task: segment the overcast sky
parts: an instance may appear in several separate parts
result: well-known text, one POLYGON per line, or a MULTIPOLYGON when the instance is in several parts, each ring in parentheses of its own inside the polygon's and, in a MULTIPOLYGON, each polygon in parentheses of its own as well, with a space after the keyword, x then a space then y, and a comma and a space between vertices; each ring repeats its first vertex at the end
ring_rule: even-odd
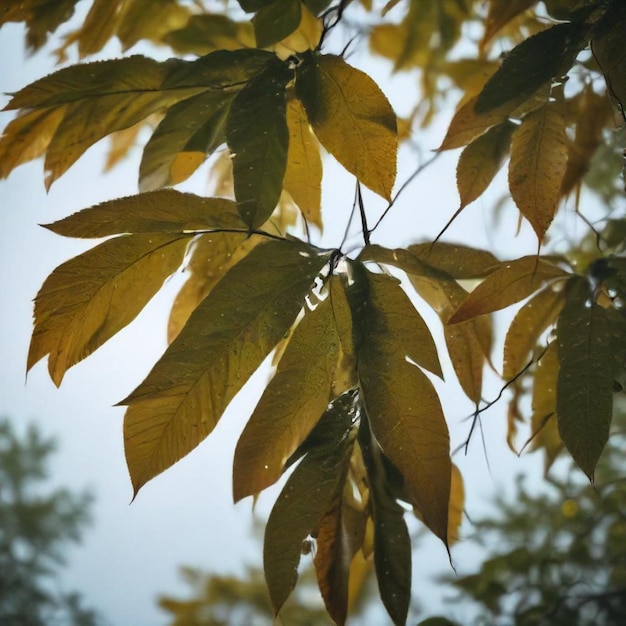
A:
MULTIPOLYGON (((251 502, 231 504, 231 464, 235 443, 268 374, 262 371, 233 403, 213 434, 185 459, 147 485, 131 505, 132 491, 124 460, 122 434, 123 409, 113 406, 139 383, 165 348, 165 328, 169 306, 183 276, 174 276, 134 323, 86 360, 70 370, 58 390, 48 378, 45 360, 36 365, 25 380, 25 364, 32 324, 32 301, 44 279, 57 265, 90 246, 90 242, 66 240, 38 226, 104 200, 135 193, 139 151, 108 175, 101 174, 106 141, 89 150, 46 194, 41 160, 20 167, 0 184, 0 412, 20 424, 35 420, 45 433, 59 438, 61 452, 54 457, 52 481, 74 489, 91 488, 96 495, 95 522, 81 547, 72 551, 61 582, 65 590, 77 589, 116 626, 152 626, 166 623, 166 617, 155 605, 158 592, 181 594, 187 589, 178 582, 177 566, 189 565, 222 573, 242 571, 244 561, 260 564, 260 547, 251 539, 251 502)), ((421 238, 432 237, 454 211, 458 202, 454 187, 455 154, 442 159, 412 187, 378 232, 378 242, 396 246, 409 243, 408 232, 417 232, 421 238)), ((513 473, 527 466, 541 467, 539 456, 521 462, 504 446, 504 405, 484 417, 486 442, 493 473, 488 472, 480 440, 476 437, 468 457, 455 458, 465 475, 472 511, 480 511, 490 494, 513 483, 513 473)), ((0 92, 12 92, 54 69, 45 51, 27 59, 23 54, 22 29, 14 24, 0 29, 0 92)), ((352 180, 327 158, 328 181, 325 188, 328 226, 325 241, 336 246, 352 201, 352 180)), ((434 562, 440 572, 448 566, 444 548, 434 540, 418 545, 414 590, 423 605, 436 610, 442 602, 435 592, 424 593, 424 578, 434 562)), ((494 240, 484 225, 490 200, 469 209, 450 232, 451 238, 485 246, 494 240)), ((442 398, 457 445, 467 431, 468 423, 461 421, 472 409, 452 382, 442 398)), ((414 78, 403 77, 387 89, 391 100, 398 110, 414 95, 414 78)), ((533 239, 523 236, 503 249, 512 254, 534 252, 533 239)), ((425 148, 433 149, 440 141, 444 128, 440 124, 425 139, 425 148)), ((364 67, 362 57, 351 61, 379 77, 389 69, 381 63, 364 67)), ((452 553, 459 571, 472 569, 461 548, 452 553)), ((206 171, 200 172, 186 188, 203 193, 206 171)), ((414 160, 399 173, 400 181, 410 173, 414 160)), ((0 123, 3 128, 13 115, 2 113, 0 123)), ((267 509, 272 497, 261 500, 261 510, 267 509)), ((374 212, 381 207, 373 201, 374 212)))

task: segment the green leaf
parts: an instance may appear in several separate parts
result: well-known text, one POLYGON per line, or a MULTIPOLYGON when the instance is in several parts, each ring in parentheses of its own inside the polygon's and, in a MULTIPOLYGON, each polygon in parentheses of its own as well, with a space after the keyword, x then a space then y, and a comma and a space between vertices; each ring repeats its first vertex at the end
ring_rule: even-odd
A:
POLYGON ((292 325, 317 274, 330 257, 298 242, 272 240, 257 246, 226 274, 194 311, 183 329, 137 389, 121 403, 129 405, 124 424, 126 455, 135 493, 149 480, 169 467, 197 446, 213 429, 230 401, 292 325))
POLYGON ((500 267, 485 278, 469 295, 448 321, 449 324, 454 324, 507 307, 528 297, 544 285, 559 280, 567 278, 570 274, 548 261, 536 256, 527 256, 512 261, 502 262, 500 267))
POLYGON ((169 189, 165 189, 111 200, 78 212, 44 227, 56 233, 67 237, 82 238, 99 238, 117 234, 162 233, 193 235, 192 231, 214 229, 238 229, 244 233, 246 226, 239 216, 234 201, 221 198, 206 198, 169 189))
POLYGON ((530 222, 540 242, 552 221, 561 195, 561 187, 567 167, 567 158, 568 154, 565 121, 557 107, 549 103, 525 117, 521 125, 513 135, 509 168, 509 186, 513 199, 523 215, 530 222))
POLYGON ((591 287, 585 279, 573 278, 568 283, 565 296, 565 302, 557 323, 558 356, 560 365, 557 389, 557 409, 559 433, 570 454, 593 483, 594 469, 608 439, 612 413, 613 373, 612 340, 611 326, 605 310, 594 301, 591 287))
POLYGON ((233 155, 233 170, 235 193, 241 216, 251 229, 259 228, 270 216, 277 204, 281 193, 286 166, 289 135, 286 119, 285 89, 288 82, 293 77, 288 65, 275 58, 262 73, 250 80, 233 101, 227 124, 227 143, 233 155))
POLYGON ((374 555, 375 569, 381 598, 394 624, 405 625, 411 597, 411 547, 410 538, 404 516, 404 510, 389 491, 387 474, 375 442, 372 438, 367 423, 362 416, 362 422, 359 431, 359 441, 367 469, 370 492, 370 504, 374 526, 374 555))
POLYGON ((421 370, 408 362, 406 356, 422 366, 424 359, 419 353, 421 342, 414 339, 415 329, 408 308, 402 312, 395 300, 401 301, 396 292, 402 290, 390 276, 369 273, 359 262, 351 265, 354 281, 348 293, 353 316, 358 372, 363 402, 370 420, 372 431, 385 454, 398 469, 404 478, 412 501, 422 513, 425 524, 446 543, 451 468, 448 431, 437 395, 432 384, 421 370))
POLYGON ((275 0, 275 1, 260 8, 253 18, 253 22, 257 46, 260 48, 266 48, 284 39, 298 28, 301 18, 301 5, 300 0, 275 0))
POLYGON ((483 277, 498 267, 500 261, 490 252, 459 244, 454 244, 438 241, 434 243, 422 243, 409 245, 407 250, 413 255, 430 266, 446 273, 454 279, 467 279, 483 277))
POLYGON ((58 386, 69 368, 90 354, 132 321, 161 287, 165 279, 181 265, 191 235, 151 232, 119 237, 109 240, 59 266, 45 281, 35 300, 35 324, 29 350, 27 365, 28 370, 43 357, 49 355, 48 367, 52 380, 58 386))
POLYGON ((139 188, 143 191, 154 190, 164 186, 177 184, 187 178, 194 170, 181 168, 180 163, 186 159, 195 158, 196 167, 219 146, 226 141, 225 126, 231 103, 237 92, 233 90, 209 92, 190 98, 171 107, 144 147, 139 173, 139 188))
POLYGON ((321 143, 338 161, 362 183, 389 201, 396 175, 397 131, 396 116, 384 94, 369 76, 347 64, 342 58, 332 55, 316 55, 311 53, 303 56, 303 61, 297 69, 296 89, 298 97, 303 103, 312 126, 321 143))
POLYGON ((478 198, 487 188, 502 166, 508 153, 512 134, 516 126, 508 120, 492 128, 476 139, 463 150, 459 159, 456 173, 458 190, 460 197, 460 210, 478 198))
POLYGON ((528 363, 530 355, 543 332, 555 322, 563 304, 563 293, 549 287, 535 294, 516 314, 511 323, 506 335, 504 347, 503 370, 502 376, 505 380, 509 380, 518 375, 528 363))
POLYGON ((303 318, 295 328, 275 373, 244 430, 237 445, 233 467, 233 490, 235 502, 248 495, 257 494, 277 480, 282 474, 286 460, 294 453, 320 419, 329 403, 339 351, 338 323, 349 328, 350 324, 349 310, 342 287, 333 279, 330 295, 313 310, 307 310, 303 318))
POLYGON ((354 439, 350 434, 353 427, 353 411, 346 409, 346 398, 351 406, 353 402, 352 393, 338 398, 325 413, 320 422, 326 437, 317 446, 310 450, 287 481, 272 510, 266 526, 264 545, 264 570, 274 612, 278 613, 297 582, 297 569, 301 556, 302 542, 317 529, 326 512, 332 507, 344 479, 354 439))
POLYGON ((584 46, 583 27, 576 23, 566 23, 553 26, 525 40, 508 53, 501 66, 484 86, 475 104, 476 113, 485 113, 519 97, 529 98, 535 92, 547 81, 568 71, 580 49, 584 46))

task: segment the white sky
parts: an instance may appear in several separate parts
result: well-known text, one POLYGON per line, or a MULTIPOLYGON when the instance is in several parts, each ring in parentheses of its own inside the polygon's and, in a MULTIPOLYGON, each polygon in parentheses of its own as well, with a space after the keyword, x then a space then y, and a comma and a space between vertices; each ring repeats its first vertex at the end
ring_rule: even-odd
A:
MULTIPOLYGON (((179 581, 177 567, 184 564, 222 573, 242 571, 242 561, 261 563, 260 546, 251 537, 250 501, 233 506, 231 499, 231 462, 236 439, 260 392, 264 374, 233 403, 213 434, 192 454, 143 488, 133 505, 129 504, 132 492, 123 454, 122 427, 123 409, 112 406, 138 385, 165 347, 165 330, 168 308, 182 277, 174 277, 132 325, 86 360, 70 370, 59 390, 50 382, 44 361, 34 367, 25 383, 25 366, 32 321, 32 301, 44 279, 57 265, 90 246, 90 242, 66 240, 38 226, 107 199, 135 193, 139 152, 107 176, 101 173, 106 141, 91 149, 45 194, 41 160, 20 167, 0 186, 0 414, 9 415, 16 423, 37 422, 45 433, 59 438, 60 452, 53 458, 53 481, 77 490, 87 486, 95 491, 94 526, 88 530, 81 548, 73 549, 61 582, 66 591, 77 589, 116 626, 150 626, 168 623, 155 601, 157 593, 182 594, 186 589, 179 581)), ((396 246, 434 236, 457 207, 454 171, 457 153, 443 157, 412 186, 378 232, 376 242, 396 246)), ((542 460, 536 455, 520 461, 504 445, 505 404, 485 414, 484 424, 492 476, 487 470, 479 438, 474 439, 469 456, 455 458, 464 473, 471 513, 481 513, 490 494, 513 485, 513 474, 525 467, 540 474, 542 460)), ((0 30, 0 92, 12 92, 55 69, 45 52, 25 59, 20 26, 8 25, 0 30)), ((328 244, 338 244, 352 200, 353 181, 328 158, 325 197, 328 244)), ((445 549, 430 539, 417 546, 413 589, 423 606, 435 612, 442 605, 441 591, 424 581, 427 571, 448 571, 445 549)), ((449 232, 449 239, 479 246, 495 241, 486 228, 489 204, 498 195, 492 194, 467 210, 449 232)), ((452 381, 441 397, 453 432, 453 446, 461 442, 469 426, 461 421, 472 409, 452 381)), ((398 110, 415 95, 414 77, 399 77, 386 91, 398 110)), ((511 256, 535 252, 532 238, 524 235, 499 247, 511 256)), ((458 571, 471 571, 474 563, 462 546, 452 552, 458 571)), ((380 79, 389 69, 382 63, 364 65, 365 56, 350 60, 380 79)), ((446 119, 423 140, 426 150, 436 147, 444 134, 446 119)), ((204 174, 199 174, 188 188, 204 192, 204 174)), ((505 222, 504 230, 512 239, 516 221, 505 222)), ((413 162, 400 170, 399 182, 411 173, 413 162)), ((0 124, 3 128, 13 115, 1 113, 0 124)), ((371 200, 372 215, 383 206, 371 200)), ((266 496, 261 502, 267 508, 272 500, 266 496)), ((497 390, 493 385, 487 397, 494 397, 497 390)))

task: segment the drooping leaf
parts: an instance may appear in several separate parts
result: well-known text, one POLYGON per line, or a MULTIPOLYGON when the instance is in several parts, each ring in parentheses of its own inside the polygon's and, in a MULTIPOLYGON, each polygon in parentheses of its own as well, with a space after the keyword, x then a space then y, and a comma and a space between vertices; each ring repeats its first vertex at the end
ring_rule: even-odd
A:
POLYGON ((328 260, 329 254, 318 254, 315 249, 295 241, 279 241, 271 240, 256 247, 227 273, 193 312, 186 325, 138 388, 120 404, 129 404, 124 423, 126 456, 135 493, 149 480, 166 469, 193 449, 211 432, 230 401, 291 326, 300 309, 316 275, 328 260))
POLYGON ((150 232, 118 237, 107 241, 59 266, 45 281, 35 300, 35 325, 30 345, 27 366, 28 370, 43 357, 49 355, 48 366, 50 375, 56 386, 60 385, 66 370, 87 356, 131 322, 161 287, 165 279, 181 265, 191 235, 150 232))
POLYGON ((564 279, 570 276, 567 272, 547 260, 534 256, 527 256, 512 261, 502 262, 500 267, 485 278, 469 295, 448 321, 451 324, 457 323, 504 308, 522 300, 531 295, 545 284, 564 279))
POLYGON ((372 437, 368 422, 362 418, 359 434, 359 441, 367 471, 370 491, 370 505, 374 527, 374 563, 381 599, 394 624, 403 626, 406 622, 411 596, 411 547, 410 538, 404 516, 405 512, 389 489, 386 472, 376 442, 372 437))
POLYGON ((350 328, 349 308, 342 288, 332 279, 330 295, 312 311, 307 310, 304 317, 297 325, 281 358, 274 376, 261 398, 238 442, 233 465, 233 492, 235 502, 246 496, 259 493, 281 476, 285 463, 317 423, 324 412, 331 398, 332 385, 338 358, 340 341, 337 325, 350 328))
POLYGON ((482 90, 475 104, 476 113, 485 113, 519 97, 528 98, 546 82, 569 70, 577 54, 585 43, 583 27, 579 24, 571 22, 553 26, 525 40, 508 53, 498 71, 491 77, 482 90))
POLYGON ((623 117, 626 104, 626 53, 622 44, 626 17, 626 8, 622 2, 612 2, 604 15, 595 26, 592 33, 592 49, 596 60, 606 80, 609 91, 617 103, 623 117))
POLYGON ((549 326, 555 322, 563 304, 563 293, 548 287, 536 294, 517 312, 507 332, 504 345, 503 370, 502 376, 505 380, 509 380, 518 375, 528 362, 529 357, 541 335, 549 326))
POLYGON ((111 200, 73 214, 56 222, 46 225, 49 230, 66 237, 83 238, 97 238, 126 233, 130 234, 147 233, 165 233, 193 235, 195 230, 229 229, 245 231, 246 226, 242 221, 238 213, 234 201, 222 198, 206 198, 169 189, 164 189, 111 200))
POLYGON ((349 606, 354 557, 362 544, 365 531, 366 513, 353 506, 350 501, 351 484, 346 481, 343 491, 339 493, 332 505, 318 524, 316 542, 317 548, 314 559, 317 578, 320 590, 330 617, 340 626, 345 623, 349 606))
POLYGON ((253 19, 254 28, 257 46, 260 48, 265 48, 274 44, 285 38, 298 28, 301 18, 301 5, 300 0, 277 0, 260 8, 256 13, 253 19))
POLYGON ((289 135, 286 119, 286 85, 292 77, 292 72, 287 65, 275 58, 262 73, 250 80, 233 101, 227 124, 227 142, 232 154, 235 193, 240 213, 251 229, 259 228, 270 216, 277 204, 281 193, 286 166, 289 135))
POLYGON ((570 454, 592 482, 595 468, 608 438, 612 414, 613 373, 612 342, 611 326, 605 310, 594 301, 588 281, 580 278, 572 278, 568 283, 565 295, 565 302, 557 323, 557 332, 559 367, 556 402, 559 433, 570 454))
POLYGON ((559 356, 557 348, 557 341, 552 341, 543 355, 539 360, 533 379, 531 430, 531 450, 543 450, 545 454, 544 470, 546 474, 563 448, 563 442, 559 434, 557 416, 557 392, 559 365, 559 356))
POLYGON ((287 109, 287 123, 289 130, 289 142, 286 171, 283 185, 300 209, 307 221, 322 229, 321 206, 321 195, 322 163, 319 144, 312 132, 305 112, 299 100, 293 99, 288 102, 287 109))
POLYGON ((348 293, 353 315, 358 372, 363 402, 370 420, 373 433, 385 454, 397 468, 404 478, 411 500, 422 512, 425 524, 446 543, 450 477, 449 436, 437 394, 428 378, 416 367, 406 360, 407 356, 419 364, 423 359, 413 351, 419 349, 419 343, 411 338, 411 327, 406 316, 390 305, 390 297, 399 286, 389 276, 370 273, 357 262, 352 265, 354 281, 348 293))
POLYGON ((526 116, 513 136, 511 147, 511 158, 509 168, 509 185, 512 197, 523 215, 531 224, 540 242, 551 223, 561 196, 561 186, 566 171, 568 150, 565 122, 558 108, 549 103, 526 116))
POLYGON ((395 115, 386 97, 370 77, 347 64, 342 58, 332 55, 315 55, 311 53, 305 56, 297 71, 296 87, 297 95, 303 103, 315 133, 324 147, 350 172, 362 183, 389 201, 396 176, 397 132, 395 115))
POLYGON ((484 47, 500 29, 517 16, 535 4, 537 0, 490 0, 485 26, 485 31, 480 45, 484 47))
POLYGON ((278 613, 297 582, 297 569, 301 556, 302 542, 311 534, 315 532, 324 516, 331 507, 341 489, 354 439, 350 434, 353 424, 352 411, 346 411, 341 396, 330 407, 322 418, 325 436, 316 447, 310 450, 287 481, 274 506, 267 523, 264 544, 264 570, 274 612, 278 613))
POLYGON ((516 127, 511 121, 505 121, 474 140, 462 152, 457 165, 457 186, 460 197, 460 210, 481 196, 502 166, 508 153, 512 134, 516 127))
POLYGON ((227 91, 210 91, 183 101, 171 107, 146 144, 144 149, 139 171, 139 187, 142 192, 180 183, 193 173, 195 167, 180 168, 181 161, 192 159, 196 167, 210 154, 226 140, 225 131, 227 117, 232 101, 236 94, 236 90, 227 91))

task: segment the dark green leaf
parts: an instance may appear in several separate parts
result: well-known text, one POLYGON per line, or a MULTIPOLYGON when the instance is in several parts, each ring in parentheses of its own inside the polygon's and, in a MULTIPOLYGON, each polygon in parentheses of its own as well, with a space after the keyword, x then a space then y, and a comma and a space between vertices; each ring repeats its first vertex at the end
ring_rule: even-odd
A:
POLYGON ((596 465, 608 439, 612 413, 613 376, 614 369, 612 354, 612 332, 606 311, 594 301, 589 282, 580 278, 573 278, 567 285, 565 302, 557 324, 558 355, 560 365, 557 390, 557 409, 559 432, 564 443, 576 462, 592 481, 596 465))
POLYGON ((259 9, 255 15, 253 21, 257 45, 260 48, 265 48, 282 40, 292 33, 298 28, 301 18, 301 5, 300 0, 275 0, 275 1, 259 9))
POLYGON ((277 204, 281 193, 286 165, 289 134, 286 119, 285 88, 292 75, 287 65, 275 58, 262 73, 250 80, 233 101, 227 124, 227 143, 233 155, 233 170, 235 193, 241 216, 251 229, 259 228, 270 216, 277 204))
POLYGON ((547 81, 569 70, 577 54, 584 45, 583 30, 580 24, 570 23, 556 25, 527 39, 513 49, 505 58, 500 68, 489 80, 483 88, 474 107, 477 113, 484 113, 518 97, 529 97, 547 81))

